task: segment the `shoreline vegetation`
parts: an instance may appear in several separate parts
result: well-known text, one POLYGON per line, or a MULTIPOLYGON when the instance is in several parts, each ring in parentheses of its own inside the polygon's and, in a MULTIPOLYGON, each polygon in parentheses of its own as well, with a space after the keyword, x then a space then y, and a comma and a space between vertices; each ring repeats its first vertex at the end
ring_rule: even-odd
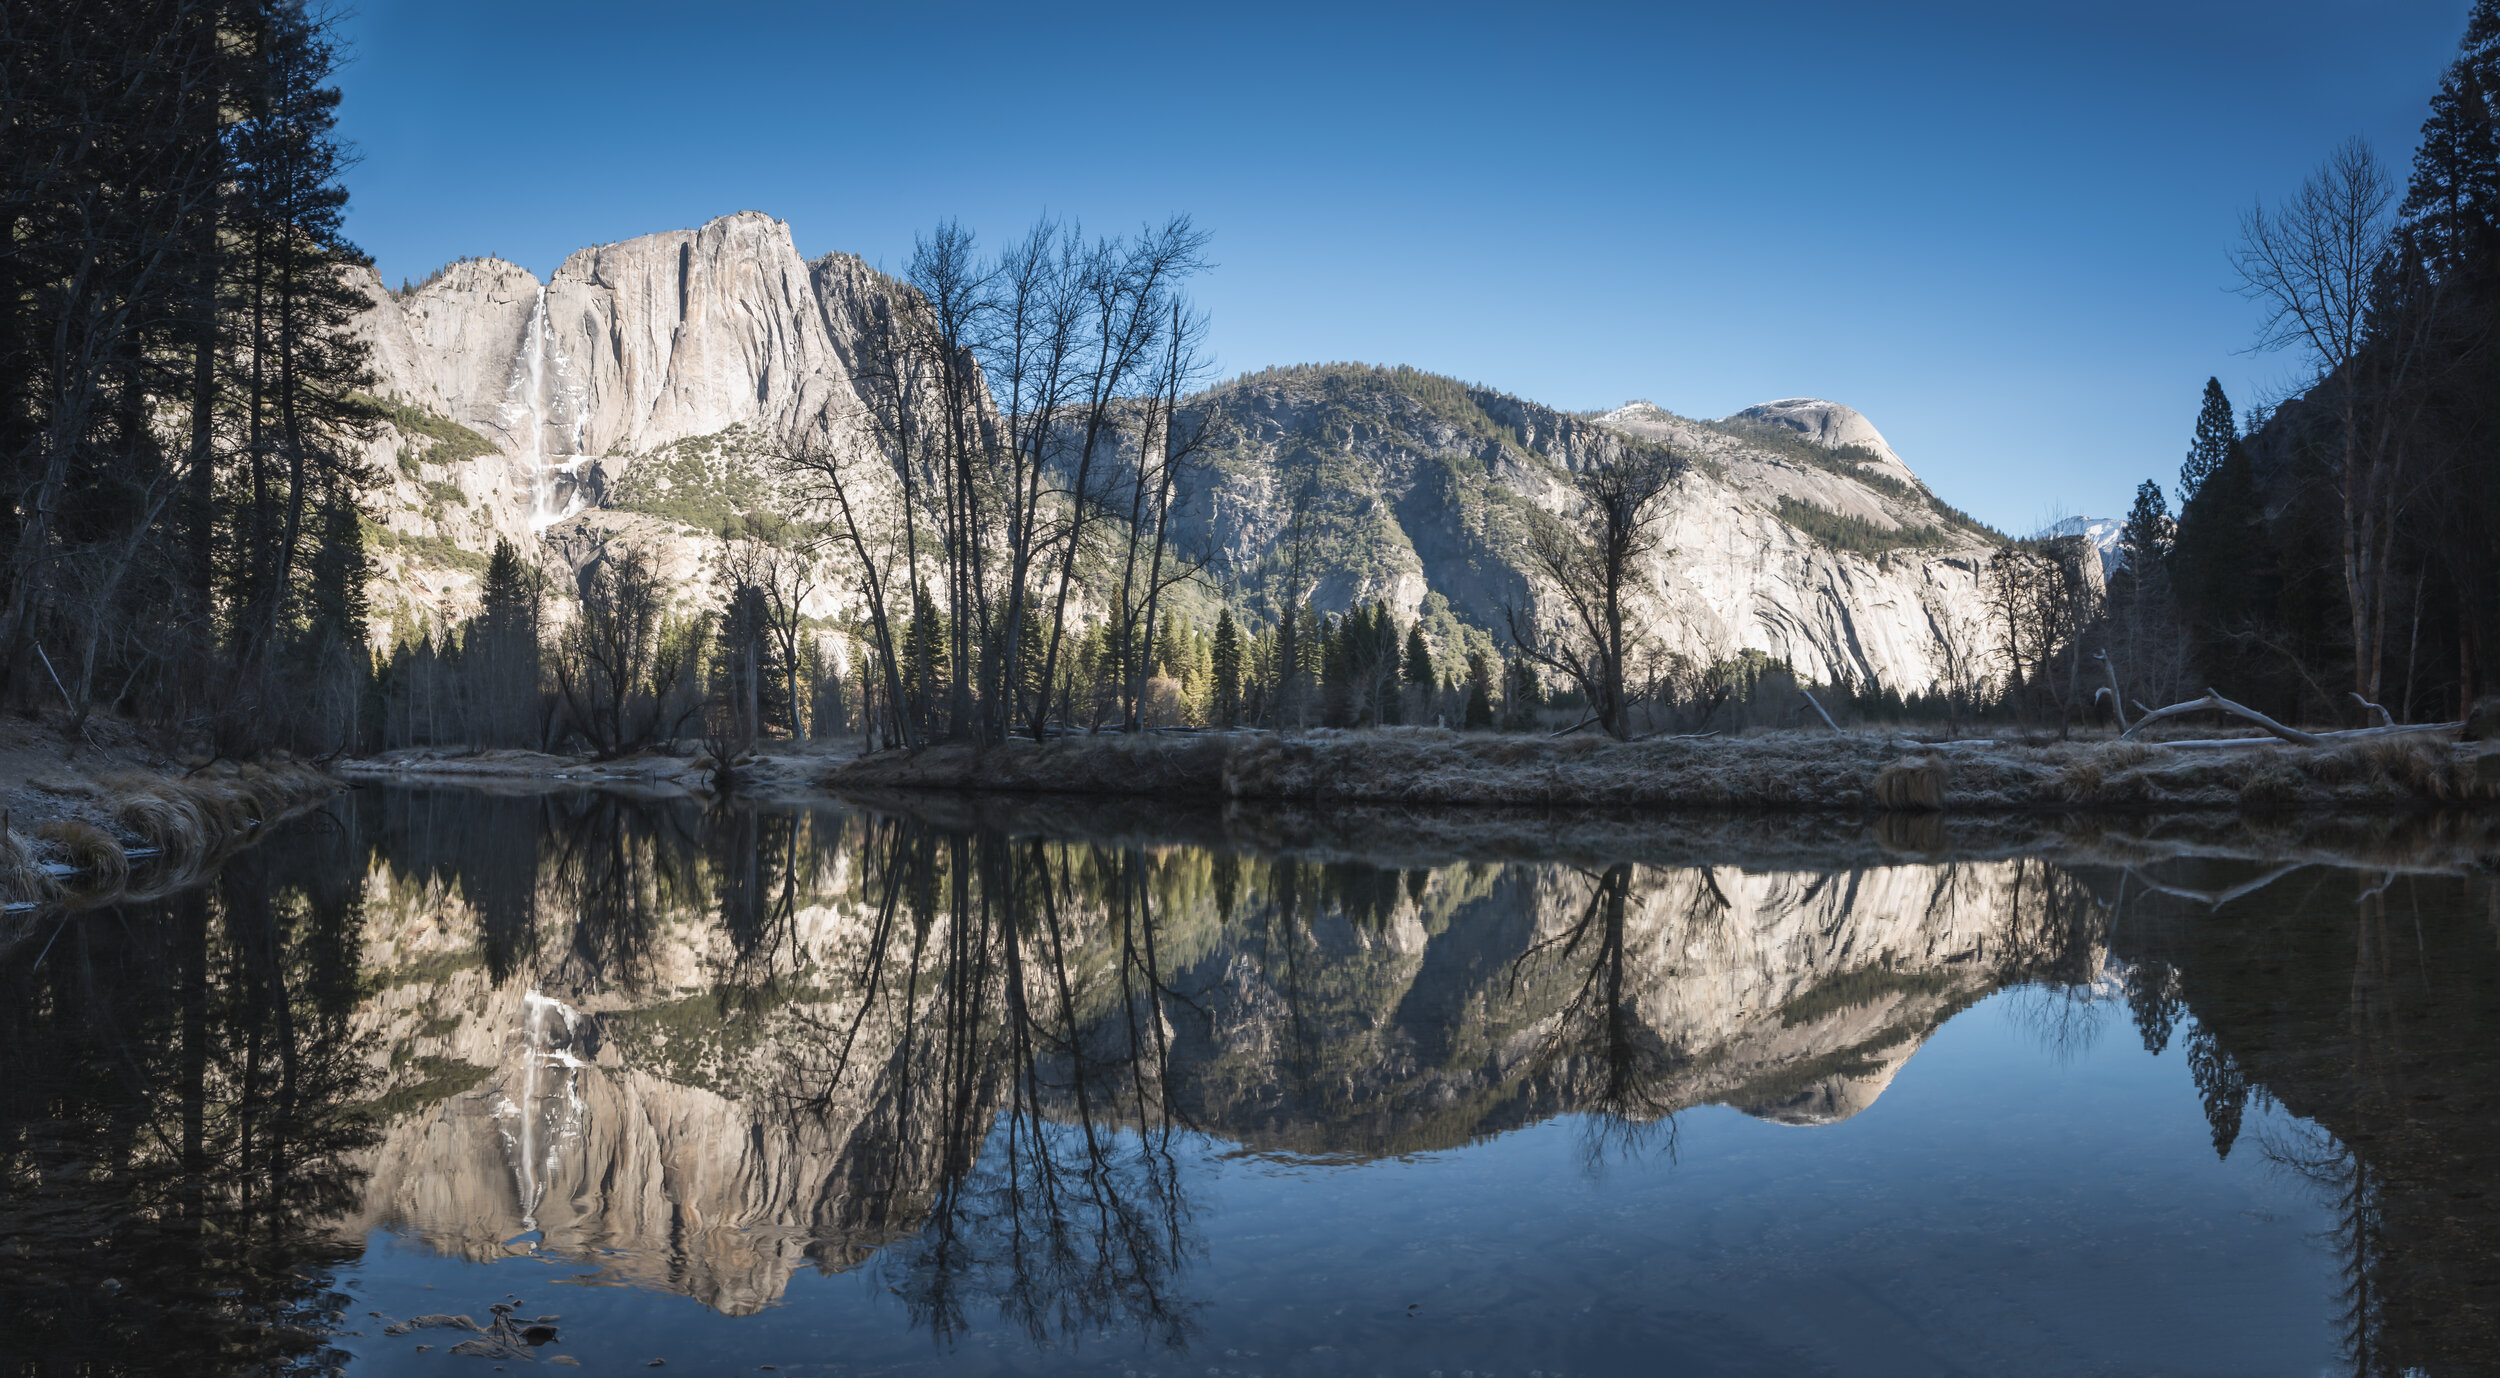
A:
POLYGON ((2254 809, 2373 809, 2486 804, 2500 800, 2500 745, 2431 731, 2300 744, 2265 735, 2170 742, 2139 738, 2029 742, 2013 738, 1926 743, 1897 732, 1782 731, 1727 738, 1620 741, 1591 734, 1555 738, 1387 727, 1365 731, 1145 733, 883 751, 839 764, 817 782, 833 791, 950 791, 1346 804, 1874 812, 2080 811, 2171 812, 2254 809))
MULTIPOLYGON (((259 841, 272 825, 339 792, 343 782, 316 765, 280 758, 259 762, 216 760, 189 770, 151 768, 120 762, 103 771, 66 770, 31 778, 9 797, 11 806, 0 818, 0 913, 15 914, 155 897, 192 885, 236 851, 259 841)), ((0 920, 0 945, 7 945, 13 925, 0 920)))

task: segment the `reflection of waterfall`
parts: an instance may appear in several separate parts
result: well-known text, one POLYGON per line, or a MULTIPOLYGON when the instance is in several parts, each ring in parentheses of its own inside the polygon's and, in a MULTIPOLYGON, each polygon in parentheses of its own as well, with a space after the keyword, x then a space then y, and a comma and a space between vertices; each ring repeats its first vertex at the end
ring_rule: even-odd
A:
POLYGON ((493 1113, 514 1178, 523 1227, 537 1229, 536 1212, 567 1148, 580 1141, 585 1105, 577 1084, 584 1062, 573 1052, 579 1041, 579 1012, 561 1002, 532 991, 525 998, 518 1102, 509 1095, 496 1098, 493 1113))
POLYGON ((570 371, 568 362, 554 344, 547 311, 546 292, 542 285, 535 298, 510 387, 507 421, 525 427, 524 459, 532 481, 531 528, 537 530, 569 518, 585 505, 579 486, 579 471, 588 459, 582 454, 583 408, 563 385, 570 371), (549 425, 567 424, 569 444, 563 453, 550 453, 546 439, 549 425), (549 395, 548 371, 551 363, 559 385, 558 396, 549 395), (550 416, 552 402, 569 414, 569 421, 550 416))

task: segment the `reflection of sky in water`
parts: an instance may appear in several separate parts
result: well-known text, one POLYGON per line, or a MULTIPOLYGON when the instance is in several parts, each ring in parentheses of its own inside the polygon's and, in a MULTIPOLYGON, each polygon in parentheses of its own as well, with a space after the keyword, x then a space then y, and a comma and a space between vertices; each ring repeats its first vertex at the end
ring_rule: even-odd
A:
POLYGON ((1797 1129, 1712 1106, 1686 1112, 1632 1157, 1613 1144, 1592 1168, 1593 1120, 1570 1116, 1455 1150, 1359 1166, 1294 1163, 1189 1140, 1180 1170, 1204 1253, 1178 1280, 1200 1326, 1186 1354, 1140 1346, 1132 1333, 1040 1349, 978 1301, 951 1350, 910 1324, 879 1263, 827 1277, 802 1270, 779 1305, 733 1320, 682 1296, 564 1283, 592 1271, 579 1263, 526 1258, 472 1265, 381 1233, 348 1287, 366 1334, 344 1340, 374 1373, 485 1372, 483 1360, 447 1356, 453 1330, 386 1338, 365 1314, 470 1313, 519 1292, 523 1314, 561 1313, 564 1353, 595 1373, 667 1359, 670 1373, 996 1373, 1548 1375, 1625 1373, 2313 1373, 2336 1366, 2336 1263, 2315 1237, 2332 1223, 2312 1191, 2269 1170, 2258 1145, 2284 1118, 2252 1106, 2236 1150, 2218 1162, 2180 1041, 2158 1058, 2145 1053, 2122 1005, 2099 1007, 2097 1037, 2047 1046, 2034 990, 1993 995, 1934 1033, 1869 1110, 1836 1125, 1797 1129))

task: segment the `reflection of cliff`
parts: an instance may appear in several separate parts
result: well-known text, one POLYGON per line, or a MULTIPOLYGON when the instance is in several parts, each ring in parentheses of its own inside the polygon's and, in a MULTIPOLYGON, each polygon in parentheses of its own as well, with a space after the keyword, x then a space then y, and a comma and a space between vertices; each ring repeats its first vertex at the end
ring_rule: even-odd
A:
POLYGON ((2096 908, 2064 874, 2026 862, 1998 862, 1820 872, 1615 867, 1601 875, 1560 867, 1454 868, 1432 874, 1409 916, 1367 927, 1328 907, 1295 924, 1251 924, 1179 982, 1207 992, 1208 1019, 1184 1021, 1173 1076, 1193 1124, 1254 1145, 1310 1152, 1399 1152, 1444 1147, 1560 1113, 1594 1112, 1647 1121, 1699 1103, 1721 1103, 1788 1124, 1832 1123, 1866 1109, 1935 1026, 2002 980, 2046 975, 2046 959, 2074 960, 2074 943, 2089 939, 2096 908), (2010 918, 2020 909, 2055 920, 2055 942, 2045 948, 2010 918))
POLYGON ((772 1304, 798 1266, 847 1267, 915 1230, 924 1236, 898 1287, 943 1313, 950 1268, 1016 1273, 971 1242, 1023 1197, 1000 1173, 1067 1170, 1083 1190, 1132 1175, 1165 1222, 1162 1246, 1129 1244, 1104 1297, 1145 1296, 1132 1279, 1178 1266, 1187 1207, 1147 1154, 1107 1166, 1105 1130, 1188 1126, 1265 1149, 1376 1153, 1443 1147, 1569 1112, 1637 1125, 1711 1101, 1788 1124, 1825 1124, 1865 1110, 1933 1028, 1994 985, 2088 950, 2097 909, 2061 871, 2019 861, 1812 871, 1462 864, 1410 870, 1176 849, 1108 850, 819 815, 746 813, 669 826, 538 801, 503 825, 501 862, 431 856, 403 800, 377 850, 365 936, 380 988, 359 1013, 395 1072, 359 1225, 390 1222, 465 1258, 547 1250, 735 1314, 772 1304))

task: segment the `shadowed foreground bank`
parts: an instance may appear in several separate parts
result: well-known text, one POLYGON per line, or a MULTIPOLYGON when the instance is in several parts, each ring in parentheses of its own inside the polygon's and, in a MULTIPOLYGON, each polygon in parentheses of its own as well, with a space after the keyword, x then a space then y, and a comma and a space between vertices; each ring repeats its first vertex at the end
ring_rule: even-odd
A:
POLYGON ((976 747, 965 743, 865 756, 830 771, 821 783, 835 789, 940 789, 1324 802, 1678 808, 1954 810, 2099 809, 2142 811, 2301 807, 2378 808, 2500 800, 2500 753, 2487 743, 2387 737, 2311 748, 2253 736, 2246 745, 2188 748, 2136 741, 1924 744, 1899 737, 1792 733, 1721 739, 1617 742, 1594 736, 1551 738, 1392 728, 1365 732, 1096 736, 976 747))

